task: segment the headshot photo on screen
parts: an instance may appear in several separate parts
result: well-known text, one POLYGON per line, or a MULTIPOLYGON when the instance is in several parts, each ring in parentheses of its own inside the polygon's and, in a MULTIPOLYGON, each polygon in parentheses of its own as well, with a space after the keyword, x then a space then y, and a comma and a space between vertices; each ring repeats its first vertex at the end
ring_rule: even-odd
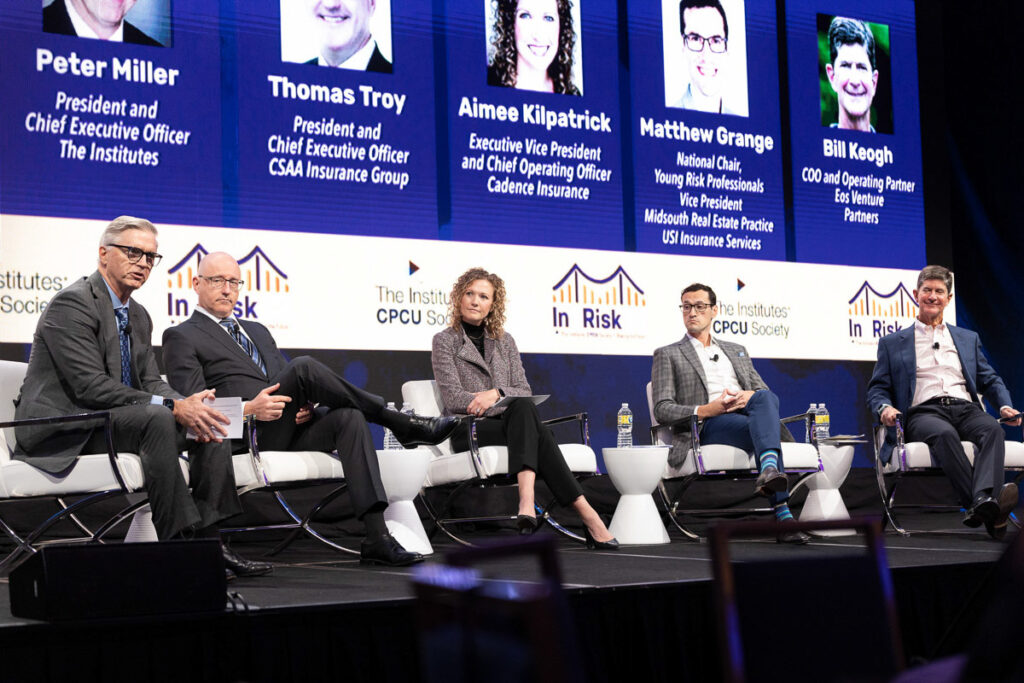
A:
POLYGON ((489 85, 524 90, 580 96, 583 92, 583 79, 579 0, 483 0, 485 4, 485 15, 487 45, 487 81, 489 85))
POLYGON ((893 123, 889 26, 853 18, 818 14, 817 19, 819 79, 822 126, 874 133, 893 133, 893 123))
POLYGON ((281 0, 280 5, 281 61, 380 73, 393 73, 393 55, 391 35, 391 0, 281 0))
POLYGON ((747 62, 745 23, 745 9, 743 0, 662 0, 662 26, 666 107, 748 117, 747 62))
POLYGON ((156 47, 172 47, 171 12, 171 0, 44 0, 42 7, 42 23, 44 32, 112 42, 119 42, 156 47))

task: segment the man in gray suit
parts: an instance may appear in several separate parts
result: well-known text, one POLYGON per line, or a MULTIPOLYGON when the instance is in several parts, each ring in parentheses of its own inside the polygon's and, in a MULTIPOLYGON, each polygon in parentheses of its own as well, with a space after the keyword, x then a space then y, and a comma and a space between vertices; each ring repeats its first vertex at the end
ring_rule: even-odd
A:
MULTIPOLYGON (((759 472, 755 487, 756 493, 769 497, 778 521, 793 521, 788 505, 787 481, 784 474, 780 439, 793 440, 787 429, 780 426, 778 398, 769 389, 755 369, 745 348, 738 344, 712 339, 710 332, 712 322, 718 312, 716 295, 708 285, 694 283, 682 290, 680 307, 688 334, 679 342, 657 349, 654 355, 652 370, 652 389, 655 415, 660 424, 672 426, 674 436, 669 461, 671 465, 681 465, 690 447, 692 414, 702 419, 701 442, 708 444, 724 444, 754 452, 759 472)), ((809 537, 801 532, 790 532, 779 535, 779 542, 808 543, 809 537)))
MULTIPOLYGON (((151 344, 152 322, 145 308, 130 296, 145 283, 159 259, 156 228, 147 220, 122 215, 107 226, 100 239, 97 271, 60 291, 49 303, 36 326, 26 377, 16 404, 16 419, 60 416, 97 410, 110 411, 116 449, 139 453, 157 535, 162 540, 177 536, 218 537, 217 522, 239 512, 229 444, 222 441, 226 417, 202 402, 215 392, 204 390, 184 398, 161 379, 151 344), (196 431, 198 439, 188 443, 191 493, 179 466, 179 454, 186 446, 185 427, 196 431)), ((54 475, 73 467, 78 454, 107 451, 103 429, 87 423, 17 427, 18 449, 14 456, 54 475)), ((244 560, 224 546, 224 557, 229 573, 251 576, 270 572, 271 564, 244 560)))

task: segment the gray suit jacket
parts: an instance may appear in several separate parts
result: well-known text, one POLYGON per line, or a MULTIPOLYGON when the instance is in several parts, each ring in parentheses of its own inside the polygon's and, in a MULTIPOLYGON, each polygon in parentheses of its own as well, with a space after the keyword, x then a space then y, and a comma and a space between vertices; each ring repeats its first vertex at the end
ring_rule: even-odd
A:
MULTIPOLYGON (((691 444, 691 417, 696 407, 709 402, 707 379, 697 354, 687 336, 680 341, 657 349, 654 354, 651 379, 654 414, 659 424, 672 426, 673 442, 669 457, 669 463, 676 467, 684 461, 691 444)), ((753 366, 750 356, 742 345, 716 339, 715 341, 732 364, 742 390, 755 390, 769 389, 753 366)), ((781 427, 782 441, 793 441, 787 429, 781 427)))
MULTIPOLYGON (((502 390, 507 396, 528 396, 533 394, 527 381, 518 349, 512 336, 506 332, 498 339, 485 337, 484 342, 486 362, 461 327, 457 328, 450 327, 435 335, 432 344, 432 363, 435 380, 440 390, 446 415, 465 415, 467 407, 474 397, 474 393, 497 388, 502 390)), ((505 409, 492 407, 484 414, 490 416, 500 414, 505 409)))
MULTIPOLYGON (((162 380, 151 345, 152 321, 146 309, 135 300, 129 306, 132 388, 121 383, 121 361, 118 331, 109 293, 101 274, 97 271, 88 277, 80 279, 58 293, 49 303, 37 323, 26 376, 16 406, 16 419, 60 416, 135 404, 148 405, 154 394, 170 398, 183 398, 162 380)), ((88 423, 74 423, 68 426, 50 425, 17 428, 18 449, 15 456, 49 472, 58 472, 68 467, 80 453, 95 426, 88 423)))

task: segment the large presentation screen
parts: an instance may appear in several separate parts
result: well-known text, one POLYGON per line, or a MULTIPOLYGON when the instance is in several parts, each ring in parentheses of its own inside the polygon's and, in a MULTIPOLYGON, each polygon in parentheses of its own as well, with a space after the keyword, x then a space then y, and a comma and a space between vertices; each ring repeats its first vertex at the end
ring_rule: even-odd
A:
POLYGON ((241 261, 248 285, 238 315, 271 323, 285 346, 328 349, 425 350, 447 319, 450 282, 471 265, 498 271, 510 284, 509 325, 524 352, 641 357, 683 335, 677 307, 680 288, 700 278, 713 282, 722 303, 714 334, 743 343, 755 357, 870 361, 878 337, 913 320, 912 273, 923 265, 925 235, 915 5, 911 0, 356 0, 332 3, 307 0, 136 0, 125 15, 111 14, 109 36, 79 0, 6 0, 0 20, 0 298, 0 342, 28 344, 39 313, 56 291, 95 268, 96 241, 104 223, 123 213, 149 218, 159 226, 165 258, 138 295, 154 316, 157 332, 191 314, 195 265, 207 251, 226 250, 241 261))
POLYGON ((792 149, 794 233, 797 261, 919 268, 924 262, 924 207, 914 5, 910 0, 787 0, 786 9, 792 149))

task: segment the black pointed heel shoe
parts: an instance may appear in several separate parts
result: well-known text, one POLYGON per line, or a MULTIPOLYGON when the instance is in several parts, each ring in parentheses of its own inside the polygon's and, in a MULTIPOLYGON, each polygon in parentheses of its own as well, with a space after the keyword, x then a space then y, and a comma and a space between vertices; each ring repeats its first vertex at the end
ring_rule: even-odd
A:
POLYGON ((536 516, 519 514, 516 519, 517 526, 521 535, 529 535, 534 533, 539 527, 539 522, 536 516))
POLYGON ((618 541, 614 538, 608 541, 599 541, 595 540, 589 530, 585 528, 585 540, 586 548, 590 550, 618 550, 620 546, 618 541))

